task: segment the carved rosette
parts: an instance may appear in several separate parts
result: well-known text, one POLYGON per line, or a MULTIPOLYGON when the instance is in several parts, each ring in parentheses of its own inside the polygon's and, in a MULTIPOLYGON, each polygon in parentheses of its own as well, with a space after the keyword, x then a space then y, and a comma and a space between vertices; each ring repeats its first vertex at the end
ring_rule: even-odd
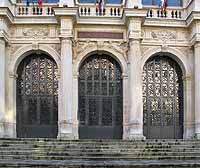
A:
POLYGON ((74 61, 78 56, 79 54, 86 50, 90 48, 94 48, 98 51, 105 50, 103 49, 109 48, 116 51, 117 52, 121 54, 126 58, 127 57, 128 47, 128 43, 124 41, 98 41, 82 40, 78 40, 73 42, 73 51, 74 61))

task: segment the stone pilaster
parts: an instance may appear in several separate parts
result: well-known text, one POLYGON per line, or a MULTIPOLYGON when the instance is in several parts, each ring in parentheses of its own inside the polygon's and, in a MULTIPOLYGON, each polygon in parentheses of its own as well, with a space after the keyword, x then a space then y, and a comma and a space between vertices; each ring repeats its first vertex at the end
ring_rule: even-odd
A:
POLYGON ((199 42, 195 44, 194 49, 194 61, 195 69, 194 73, 195 79, 195 137, 199 139, 200 139, 200 82, 199 84, 200 78, 200 44, 199 42))
POLYGON ((144 139, 143 132, 143 113, 142 94, 142 81, 141 74, 138 70, 140 69, 140 59, 141 55, 140 44, 140 40, 138 39, 130 39, 130 43, 129 56, 129 60, 130 64, 129 69, 129 95, 129 116, 129 139, 144 139))
POLYGON ((4 132, 5 116, 6 110, 5 91, 6 90, 5 85, 6 78, 5 75, 5 66, 6 60, 5 62, 6 57, 5 46, 5 42, 3 38, 0 38, 0 137, 4 137, 4 132))
POLYGON ((185 76, 184 78, 183 76, 184 88, 184 129, 183 134, 184 132, 183 137, 185 139, 190 139, 194 137, 194 114, 191 112, 193 111, 192 104, 193 100, 194 100, 192 96, 193 91, 192 88, 193 88, 192 85, 192 76, 185 76))
POLYGON ((123 139, 129 139, 129 110, 128 106, 129 102, 129 81, 128 74, 123 73, 122 75, 123 81, 123 139))
POLYGON ((60 138, 73 139, 73 135, 72 124, 73 126, 72 117, 72 90, 73 92, 72 85, 73 81, 72 72, 72 42, 71 37, 62 37, 61 40, 61 66, 60 85, 59 107, 59 113, 58 117, 59 123, 59 130, 58 137, 60 138))
POLYGON ((141 24, 142 22, 140 18, 130 18, 128 24, 128 28, 129 48, 128 56, 129 64, 129 116, 128 133, 129 131, 128 139, 144 139, 143 132, 143 114, 142 93, 142 79, 140 70, 141 68, 141 39, 141 24))

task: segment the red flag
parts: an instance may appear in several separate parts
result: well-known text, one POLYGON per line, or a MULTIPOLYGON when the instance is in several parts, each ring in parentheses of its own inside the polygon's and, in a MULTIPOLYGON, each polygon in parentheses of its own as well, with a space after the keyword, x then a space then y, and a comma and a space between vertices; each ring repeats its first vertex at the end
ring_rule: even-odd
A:
POLYGON ((39 0, 38 4, 39 2, 39 8, 42 8, 42 0, 39 0))
POLYGON ((164 12, 166 12, 167 2, 167 0, 164 0, 163 7, 164 12))
POLYGON ((98 0, 98 8, 100 14, 102 10, 102 0, 98 0))

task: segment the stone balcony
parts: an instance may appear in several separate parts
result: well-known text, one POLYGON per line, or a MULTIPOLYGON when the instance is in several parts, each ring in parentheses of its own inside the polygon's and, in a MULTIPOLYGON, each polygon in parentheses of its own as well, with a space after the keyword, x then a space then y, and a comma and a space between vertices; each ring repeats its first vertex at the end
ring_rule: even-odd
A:
POLYGON ((54 12, 53 7, 57 7, 57 4, 50 4, 44 3, 42 6, 42 8, 39 8, 38 5, 33 5, 27 6, 23 3, 18 3, 16 6, 15 11, 15 15, 18 16, 41 16, 39 15, 44 16, 50 16, 54 15, 54 12))
MULTIPOLYGON (((160 8, 157 6, 143 6, 143 9, 147 11, 146 18, 151 19, 149 18, 156 19, 154 18, 161 19, 165 19, 182 20, 186 19, 191 13, 193 11, 197 11, 196 6, 197 0, 192 0, 188 5, 188 6, 184 8, 182 7, 167 7, 167 11, 164 11, 160 8)), ((97 4, 79 4, 74 8, 77 8, 79 17, 83 18, 87 18, 91 17, 95 18, 96 17, 117 18, 122 18, 124 11, 126 8, 122 5, 106 4, 104 10, 100 11, 97 4)), ((25 2, 23 3, 17 3, 17 5, 13 6, 14 8, 14 12, 15 16, 54 16, 54 7, 58 7, 58 3, 43 3, 43 4, 42 8, 39 8, 37 4, 33 5, 32 3, 27 7, 25 2)))
POLYGON ((182 8, 170 8, 168 7, 166 11, 163 11, 163 9, 156 7, 145 7, 146 10, 147 8, 147 18, 153 18, 168 19, 183 19, 185 15, 184 13, 184 9, 182 8))
POLYGON ((121 17, 123 13, 123 7, 122 7, 118 5, 119 6, 110 5, 106 5, 104 9, 102 11, 98 9, 98 5, 80 5, 79 8, 79 16, 82 17, 98 17, 96 16, 101 17, 121 17))

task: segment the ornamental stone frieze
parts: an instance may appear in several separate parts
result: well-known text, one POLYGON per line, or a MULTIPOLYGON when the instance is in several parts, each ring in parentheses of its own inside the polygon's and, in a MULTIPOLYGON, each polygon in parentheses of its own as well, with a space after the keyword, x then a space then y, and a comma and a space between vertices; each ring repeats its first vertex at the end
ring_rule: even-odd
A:
POLYGON ((13 27, 15 26, 11 27, 9 33, 13 41, 14 40, 18 38, 35 39, 33 40, 38 39, 54 38, 58 38, 59 36, 59 31, 56 26, 49 27, 45 26, 38 27, 38 26, 27 27, 23 26, 21 26, 13 27))
POLYGON ((92 40, 94 41, 88 40, 77 40, 73 42, 73 51, 74 61, 78 56, 78 55, 84 51, 89 49, 91 48, 95 49, 94 48, 98 51, 105 50, 108 48, 117 52, 121 54, 126 58, 127 58, 128 47, 128 43, 125 41, 98 41, 92 40))
POLYGON ((177 39, 177 35, 176 32, 170 31, 152 31, 151 34, 152 38, 158 40, 160 40, 164 42, 170 40, 176 40, 177 39))
POLYGON ((161 42, 164 43, 170 43, 171 45, 173 44, 180 45, 184 46, 189 44, 191 39, 189 31, 185 29, 181 29, 179 30, 170 28, 166 30, 167 29, 159 29, 147 28, 143 28, 142 35, 142 43, 148 43, 150 44, 155 43, 157 44, 161 42))
POLYGON ((49 34, 49 29, 43 28, 36 29, 32 28, 28 28, 24 30, 23 31, 23 36, 33 38, 46 38, 49 34))

